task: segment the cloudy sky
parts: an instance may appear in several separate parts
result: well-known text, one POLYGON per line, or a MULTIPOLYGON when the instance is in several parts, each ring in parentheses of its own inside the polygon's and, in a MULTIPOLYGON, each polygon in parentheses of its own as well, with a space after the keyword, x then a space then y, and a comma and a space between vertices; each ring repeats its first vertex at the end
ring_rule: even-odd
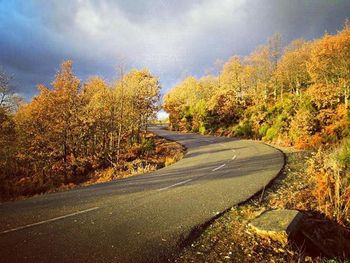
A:
POLYGON ((62 60, 70 59, 74 60, 74 72, 85 81, 89 76, 98 74, 111 81, 117 77, 116 68, 118 64, 125 64, 128 69, 148 67, 152 73, 160 77, 163 93, 185 76, 191 74, 199 76, 212 68, 216 60, 225 60, 233 54, 247 55, 258 45, 262 44, 275 32, 281 32, 285 42, 301 37, 312 39, 320 36, 326 31, 332 33, 341 28, 350 12, 350 0, 344 0, 146 0, 7 0, 0 0, 0 66, 15 77, 14 84, 18 92, 28 99, 36 94, 36 84, 41 83, 49 85, 62 60))

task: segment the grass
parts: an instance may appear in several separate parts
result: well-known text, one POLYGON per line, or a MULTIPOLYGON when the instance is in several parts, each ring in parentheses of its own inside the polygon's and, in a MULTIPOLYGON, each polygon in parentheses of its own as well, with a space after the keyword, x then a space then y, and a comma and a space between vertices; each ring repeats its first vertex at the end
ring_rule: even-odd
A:
POLYGON ((148 173, 172 164, 182 159, 184 151, 184 147, 178 143, 159 137, 152 133, 148 133, 147 138, 142 141, 143 154, 139 156, 134 156, 132 161, 122 163, 121 167, 116 169, 112 167, 99 171, 95 172, 89 181, 85 182, 84 185, 88 185, 97 183, 106 182, 117 179, 129 177, 143 174, 148 173))

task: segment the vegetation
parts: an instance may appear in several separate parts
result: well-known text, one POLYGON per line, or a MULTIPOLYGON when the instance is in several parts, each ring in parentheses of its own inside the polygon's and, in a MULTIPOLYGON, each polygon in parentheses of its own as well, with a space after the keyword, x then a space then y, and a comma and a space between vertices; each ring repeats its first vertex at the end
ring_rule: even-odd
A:
POLYGON ((132 70, 125 75, 121 69, 120 79, 111 85, 100 77, 92 77, 84 84, 73 74, 71 61, 65 61, 57 73, 50 89, 42 85, 38 85, 39 93, 30 103, 20 103, 16 96, 11 92, 10 79, 5 72, 1 72, 0 77, 0 191, 2 199, 7 199, 22 195, 31 195, 92 180, 94 171, 102 171, 98 173, 112 179, 119 175, 131 170, 129 166, 133 164, 133 174, 138 173, 142 170, 151 170, 156 166, 164 165, 166 157, 171 158, 177 158, 178 153, 170 154, 170 156, 160 157, 168 150, 163 147, 163 151, 159 153, 159 139, 149 135, 146 131, 148 121, 153 118, 158 110, 158 105, 160 86, 157 78, 153 76, 147 69, 141 70, 132 70), (156 153, 163 163, 150 161, 149 156, 156 153), (141 158, 138 164, 132 163, 141 158))
MULTIPOLYGON (((350 252, 350 229, 326 218, 318 209, 317 198, 321 197, 309 186, 317 179, 312 176, 305 176, 305 171, 315 159, 313 151, 302 151, 287 147, 280 148, 286 153, 288 161, 283 173, 275 180, 273 185, 261 193, 244 203, 231 209, 203 231, 200 237, 192 242, 191 246, 184 248, 179 255, 174 256, 174 262, 312 262, 316 263, 331 262, 349 262, 350 252), (258 236, 249 225, 250 221, 266 210, 275 209, 287 209, 303 210, 304 218, 297 235, 293 236, 287 244, 258 236)), ((323 198, 330 198, 327 194, 323 198)))
POLYGON ((166 94, 163 107, 169 114, 170 127, 175 130, 259 139, 279 145, 292 146, 298 149, 317 151, 309 161, 306 173, 310 190, 307 197, 316 204, 313 209, 318 211, 342 224, 349 224, 350 213, 349 209, 350 203, 349 145, 350 129, 349 89, 350 85, 350 23, 346 22, 345 27, 335 35, 325 34, 322 38, 311 41, 299 39, 282 48, 280 34, 273 35, 267 44, 259 47, 245 58, 234 56, 224 65, 218 76, 206 76, 200 79, 188 77, 166 94))

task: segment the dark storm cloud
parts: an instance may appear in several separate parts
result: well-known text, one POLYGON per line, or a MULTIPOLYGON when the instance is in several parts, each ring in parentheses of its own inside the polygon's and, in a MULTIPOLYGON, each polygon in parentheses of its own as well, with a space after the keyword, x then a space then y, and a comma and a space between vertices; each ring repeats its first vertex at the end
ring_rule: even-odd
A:
POLYGON ((302 37, 309 39, 319 37, 326 31, 332 33, 341 28, 350 12, 350 1, 344 0, 215 0, 178 1, 172 0, 135 1, 90 0, 32 1, 0 0, 0 65, 15 75, 17 90, 28 98, 36 93, 35 84, 40 83, 49 84, 63 59, 73 59, 75 72, 84 80, 90 75, 99 74, 111 79, 116 78, 115 66, 123 61, 129 67, 149 67, 153 73, 159 75, 165 89, 176 83, 179 79, 187 74, 199 75, 212 66, 216 59, 226 59, 233 54, 246 55, 258 45, 262 44, 275 32, 280 32, 287 42, 293 39, 302 37))

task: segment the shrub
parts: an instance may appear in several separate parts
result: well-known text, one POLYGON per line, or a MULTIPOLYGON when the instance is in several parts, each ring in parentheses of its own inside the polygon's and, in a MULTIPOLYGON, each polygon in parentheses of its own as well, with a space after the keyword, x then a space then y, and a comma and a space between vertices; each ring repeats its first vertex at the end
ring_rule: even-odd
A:
POLYGON ((150 153, 154 151, 156 146, 154 140, 150 138, 142 138, 141 143, 141 149, 142 153, 146 153, 146 154, 150 153))
POLYGON ((344 142, 341 146, 330 151, 326 151, 319 149, 316 155, 308 161, 308 165, 307 172, 313 183, 313 189, 312 194, 317 200, 317 209, 328 217, 335 219, 340 223, 345 224, 349 222, 350 210, 350 174, 349 170, 350 152, 350 142, 344 142))
POLYGON ((206 129, 204 125, 203 124, 202 122, 199 127, 199 133, 203 135, 206 133, 206 129))
POLYGON ((182 152, 180 153, 178 153, 173 156, 167 156, 165 162, 165 166, 169 166, 175 163, 180 160, 183 156, 182 152))
POLYGON ((267 132, 270 127, 268 124, 264 123, 259 129, 258 133, 259 133, 260 138, 261 138, 265 137, 267 132))
POLYGON ((324 141, 324 139, 321 135, 320 133, 317 133, 311 137, 309 143, 310 147, 314 148, 315 149, 316 149, 322 145, 324 141))
POLYGON ((264 138, 266 140, 271 141, 278 136, 279 132, 279 129, 275 126, 273 126, 267 130, 266 135, 264 138))
POLYGON ((296 114, 291 122, 290 127, 289 134, 292 140, 295 144, 300 143, 300 141, 307 141, 307 138, 312 135, 316 133, 318 128, 318 124, 313 111, 309 109, 301 108, 296 113, 296 114))
POLYGON ((340 163, 345 169, 349 169, 350 167, 350 141, 348 140, 346 141, 344 141, 340 149, 337 157, 340 163))
POLYGON ((244 137, 248 138, 252 136, 253 134, 252 123, 247 120, 246 120, 242 122, 234 128, 234 135, 240 137, 244 137))
POLYGON ((128 164, 128 170, 130 171, 130 175, 137 175, 151 172, 157 169, 156 165, 149 163, 147 161, 137 160, 136 160, 131 163, 128 164))

